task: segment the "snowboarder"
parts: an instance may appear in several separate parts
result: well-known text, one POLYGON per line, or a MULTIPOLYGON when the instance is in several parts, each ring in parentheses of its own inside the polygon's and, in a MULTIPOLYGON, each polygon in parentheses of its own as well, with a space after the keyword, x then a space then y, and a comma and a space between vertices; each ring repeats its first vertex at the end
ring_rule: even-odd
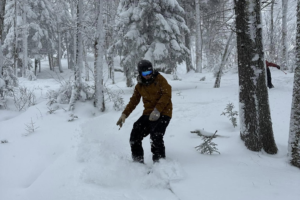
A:
POLYGON ((117 123, 121 128, 126 119, 139 103, 142 96, 144 107, 142 116, 133 124, 133 128, 130 137, 130 143, 133 161, 135 162, 144 163, 144 154, 142 144, 142 139, 150 134, 151 144, 152 159, 154 163, 166 157, 165 154, 165 149, 163 137, 167 127, 171 119, 172 115, 171 87, 166 80, 158 71, 154 70, 151 62, 147 60, 140 60, 137 66, 139 74, 137 78, 137 83, 135 87, 134 92, 130 100, 117 123))
POLYGON ((266 60, 267 75, 267 85, 270 89, 275 87, 273 86, 272 82, 271 73, 269 67, 269 66, 273 67, 277 67, 275 68, 280 69, 280 66, 275 64, 271 62, 269 62, 266 60))

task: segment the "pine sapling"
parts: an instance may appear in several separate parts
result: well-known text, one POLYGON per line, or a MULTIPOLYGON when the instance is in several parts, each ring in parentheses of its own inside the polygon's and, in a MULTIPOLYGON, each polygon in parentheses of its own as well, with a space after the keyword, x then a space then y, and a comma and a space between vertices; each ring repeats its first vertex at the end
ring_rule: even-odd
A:
POLYGON ((32 117, 31 119, 31 122, 27 123, 29 124, 25 124, 26 128, 25 129, 27 132, 27 134, 25 134, 26 136, 30 134, 31 133, 35 132, 37 128, 40 128, 35 125, 35 122, 32 121, 32 117))
POLYGON ((78 116, 74 115, 75 114, 70 114, 70 118, 67 120, 70 122, 76 120, 74 119, 78 119, 78 116))
POLYGON ((199 150, 201 154, 210 154, 210 155, 214 152, 216 152, 220 154, 220 153, 217 148, 217 144, 211 141, 217 136, 215 136, 217 132, 217 131, 213 134, 215 135, 209 136, 204 136, 203 134, 202 139, 204 142, 200 145, 195 147, 198 152, 199 150))
POLYGON ((57 108, 47 107, 48 109, 47 113, 52 114, 57 110, 57 108))
POLYGON ((229 118, 235 128, 237 125, 237 120, 235 116, 238 116, 238 112, 237 111, 233 111, 234 105, 232 103, 228 103, 225 109, 225 112, 222 112, 221 116, 222 115, 226 116, 229 118))

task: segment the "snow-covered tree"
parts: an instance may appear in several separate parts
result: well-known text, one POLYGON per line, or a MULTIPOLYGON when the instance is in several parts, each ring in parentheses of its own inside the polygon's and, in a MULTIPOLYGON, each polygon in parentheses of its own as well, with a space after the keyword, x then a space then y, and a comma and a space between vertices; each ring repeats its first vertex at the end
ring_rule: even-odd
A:
POLYGON ((77 34, 76 43, 77 44, 76 51, 77 49, 76 56, 76 63, 74 71, 74 77, 75 81, 72 89, 72 93, 71 98, 69 104, 69 110, 73 110, 75 107, 75 103, 80 97, 85 100, 87 96, 87 92, 86 92, 82 82, 83 59, 83 12, 84 6, 83 1, 79 0, 77 2, 77 28, 76 26, 77 31, 76 36, 77 34))
POLYGON ((149 0, 132 1, 128 0, 121 0, 118 9, 118 16, 116 20, 116 30, 118 33, 114 46, 117 53, 122 56, 121 64, 124 69, 124 72, 127 79, 127 86, 129 87, 133 85, 132 78, 137 62, 143 58, 150 60, 156 68, 160 68, 169 73, 176 70, 177 63, 183 62, 190 51, 184 45, 182 35, 184 31, 189 31, 182 16, 184 11, 176 0, 155 1, 149 0))
POLYGON ((293 95, 292 102, 291 115, 290 124, 289 137, 288 150, 289 160, 291 164, 299 168, 300 168, 300 0, 297 0, 297 24, 296 45, 296 67, 294 73, 294 78, 293 95))
MULTIPOLYGON (((49 0, 43 0, 37 1, 33 0, 29 0, 21 1, 15 0, 13 1, 8 1, 6 8, 5 21, 5 30, 6 36, 3 47, 4 47, 6 53, 6 57, 10 59, 14 59, 14 66, 17 66, 13 69, 16 71, 16 67, 21 65, 17 64, 19 56, 23 60, 22 65, 27 66, 26 62, 27 62, 28 57, 38 58, 41 53, 40 51, 42 48, 47 50, 51 52, 53 48, 52 47, 53 42, 52 38, 56 36, 52 33, 54 21, 52 17, 53 15, 53 9, 50 4, 49 0), (18 55, 22 52, 22 57, 18 55)), ((22 67, 22 72, 24 76, 26 67, 22 67)), ((47 53, 43 53, 44 55, 47 53)))
POLYGON ((13 87, 17 87, 19 86, 19 82, 17 77, 16 77, 12 68, 10 67, 4 67, 3 70, 3 79, 8 83, 5 83, 9 86, 13 87))
POLYGON ((274 139, 268 99, 268 93, 266 83, 264 54, 263 50, 262 39, 261 14, 261 0, 234 0, 235 4, 236 19, 237 41, 238 59, 239 81, 240 90, 239 94, 240 112, 239 110, 240 120, 240 129, 241 139, 244 141, 247 148, 253 151, 259 151, 263 148, 268 153, 273 154, 277 154, 277 148, 274 139))
POLYGON ((97 34, 98 32, 97 38, 96 36, 97 41, 95 45, 95 105, 97 109, 103 112, 105 109, 104 95, 103 76, 103 67, 104 47, 104 37, 105 35, 103 29, 103 0, 98 0, 97 5, 98 10, 97 29, 97 34))

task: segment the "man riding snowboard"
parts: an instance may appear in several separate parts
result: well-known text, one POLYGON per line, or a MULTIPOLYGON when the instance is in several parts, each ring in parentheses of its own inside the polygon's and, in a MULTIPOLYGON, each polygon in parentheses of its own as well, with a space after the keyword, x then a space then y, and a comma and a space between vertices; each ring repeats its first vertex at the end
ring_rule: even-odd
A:
POLYGON ((147 60, 140 60, 137 65, 139 74, 137 78, 138 83, 135 87, 134 92, 130 100, 118 121, 116 125, 122 126, 126 119, 136 107, 139 103, 142 96, 144 107, 142 116, 134 123, 130 138, 130 143, 133 161, 141 163, 144 163, 144 154, 142 144, 142 139, 150 134, 152 158, 154 163, 166 157, 165 154, 165 149, 163 137, 167 127, 171 119, 172 115, 171 87, 166 80, 158 71, 154 70, 151 62, 147 60))

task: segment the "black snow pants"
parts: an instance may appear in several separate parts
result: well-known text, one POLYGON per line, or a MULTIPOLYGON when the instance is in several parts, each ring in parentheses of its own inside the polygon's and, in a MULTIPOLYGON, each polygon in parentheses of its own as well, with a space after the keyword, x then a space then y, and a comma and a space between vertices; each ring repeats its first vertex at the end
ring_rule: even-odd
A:
POLYGON ((150 121, 149 119, 149 115, 143 115, 134 123, 130 138, 130 144, 132 153, 132 157, 133 161, 144 163, 144 153, 142 145, 142 141, 144 137, 148 136, 150 133, 151 145, 151 149, 153 162, 158 162, 160 158, 165 158, 165 149, 163 137, 165 133, 167 127, 171 119, 169 116, 162 115, 157 121, 150 121))
POLYGON ((271 73, 269 67, 267 67, 267 85, 269 88, 273 88, 274 86, 273 87, 272 82, 271 73))

